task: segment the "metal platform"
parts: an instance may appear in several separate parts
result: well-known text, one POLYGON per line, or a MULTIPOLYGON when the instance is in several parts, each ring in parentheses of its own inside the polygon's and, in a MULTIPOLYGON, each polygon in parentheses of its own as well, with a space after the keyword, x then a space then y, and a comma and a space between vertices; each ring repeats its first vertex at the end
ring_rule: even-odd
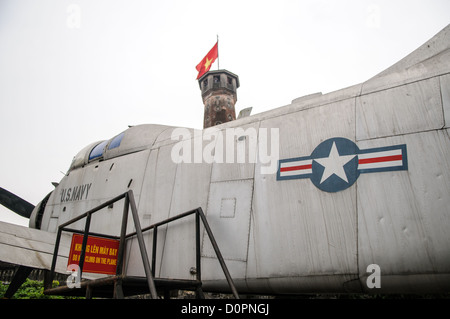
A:
POLYGON ((200 223, 202 223, 211 243, 234 297, 239 298, 238 294, 233 281, 201 207, 178 215, 147 227, 141 228, 132 190, 129 191, 112 199, 81 215, 59 226, 57 234, 50 274, 44 284, 45 286, 44 294, 51 295, 76 296, 116 298, 123 298, 127 296, 151 293, 151 297, 155 299, 162 293, 168 298, 170 290, 195 290, 197 298, 203 298, 201 275, 200 228, 200 223), (82 275, 88 238, 91 234, 97 236, 102 234, 94 234, 89 232, 91 218, 94 213, 124 198, 124 206, 121 231, 118 252, 116 274, 99 279, 87 280, 82 279, 82 275), (191 215, 195 215, 196 269, 196 280, 164 278, 155 278, 155 271, 158 227, 191 215), (67 286, 62 286, 55 288, 51 286, 55 273, 61 236, 63 232, 83 234, 83 240, 79 262, 79 270, 77 274, 78 282, 80 287, 71 288, 67 286), (126 240, 136 236, 138 243, 146 277, 135 277, 127 276, 123 268, 125 252, 126 240), (150 264, 146 246, 143 237, 143 232, 153 230, 152 264, 150 264), (136 232, 126 234, 129 207, 131 210, 136 232), (86 219, 84 232, 67 227, 84 218, 86 219))
MULTIPOLYGON (((93 280, 82 281, 79 288, 71 288, 67 286, 62 286, 45 290, 44 294, 48 295, 69 296, 77 296, 89 298, 97 297, 104 298, 122 298, 136 295, 149 294, 148 282, 145 277, 110 276, 109 277, 93 280)), ((156 278, 154 282, 158 295, 163 295, 167 298, 172 290, 185 290, 196 291, 196 298, 203 298, 203 293, 201 289, 202 281, 194 280, 166 279, 156 278)))

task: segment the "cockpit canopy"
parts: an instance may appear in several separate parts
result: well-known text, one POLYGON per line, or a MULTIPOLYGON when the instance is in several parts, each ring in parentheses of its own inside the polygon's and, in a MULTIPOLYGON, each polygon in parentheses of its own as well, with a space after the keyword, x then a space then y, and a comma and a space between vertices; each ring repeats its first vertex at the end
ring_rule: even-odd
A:
POLYGON ((119 147, 125 133, 126 132, 122 132, 122 133, 116 136, 110 140, 100 141, 90 144, 86 147, 81 150, 74 158, 72 162, 71 166, 69 170, 72 170, 76 168, 81 167, 88 163, 93 161, 103 159, 105 151, 113 149, 119 147))
POLYGON ((119 156, 143 150, 152 146, 160 134, 165 130, 172 127, 160 125, 142 125, 134 126, 108 140, 94 142, 85 147, 74 157, 68 172, 74 169, 85 166, 91 162, 105 160, 119 156))

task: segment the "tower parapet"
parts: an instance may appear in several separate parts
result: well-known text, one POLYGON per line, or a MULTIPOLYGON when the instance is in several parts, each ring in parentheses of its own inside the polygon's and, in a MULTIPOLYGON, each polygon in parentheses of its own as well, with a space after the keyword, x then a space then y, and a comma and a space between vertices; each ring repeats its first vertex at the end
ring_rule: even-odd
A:
POLYGON ((213 126, 232 121, 236 119, 235 108, 235 104, 237 100, 237 89, 240 85, 238 76, 226 70, 216 70, 205 73, 199 80, 199 86, 202 93, 202 97, 204 106, 204 124, 203 128, 207 128, 213 126))

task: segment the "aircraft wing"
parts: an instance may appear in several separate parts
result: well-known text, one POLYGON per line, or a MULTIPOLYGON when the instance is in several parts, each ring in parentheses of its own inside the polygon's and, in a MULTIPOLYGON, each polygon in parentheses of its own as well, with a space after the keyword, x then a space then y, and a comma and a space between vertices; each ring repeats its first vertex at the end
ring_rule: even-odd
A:
MULTIPOLYGON (((55 243, 57 234, 4 222, 0 222, 0 261, 22 266, 33 268, 50 270, 53 256, 55 243)), ((56 267, 55 272, 65 274, 67 269, 67 264, 71 241, 71 236, 63 233, 61 238, 56 267)))

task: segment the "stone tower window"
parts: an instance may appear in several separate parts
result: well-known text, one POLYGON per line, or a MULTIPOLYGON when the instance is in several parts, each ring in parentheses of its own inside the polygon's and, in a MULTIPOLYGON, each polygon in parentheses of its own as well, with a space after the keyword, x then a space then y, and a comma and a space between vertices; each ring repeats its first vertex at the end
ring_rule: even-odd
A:
POLYGON ((213 78, 213 82, 216 83, 220 83, 220 76, 219 75, 215 75, 213 78))

